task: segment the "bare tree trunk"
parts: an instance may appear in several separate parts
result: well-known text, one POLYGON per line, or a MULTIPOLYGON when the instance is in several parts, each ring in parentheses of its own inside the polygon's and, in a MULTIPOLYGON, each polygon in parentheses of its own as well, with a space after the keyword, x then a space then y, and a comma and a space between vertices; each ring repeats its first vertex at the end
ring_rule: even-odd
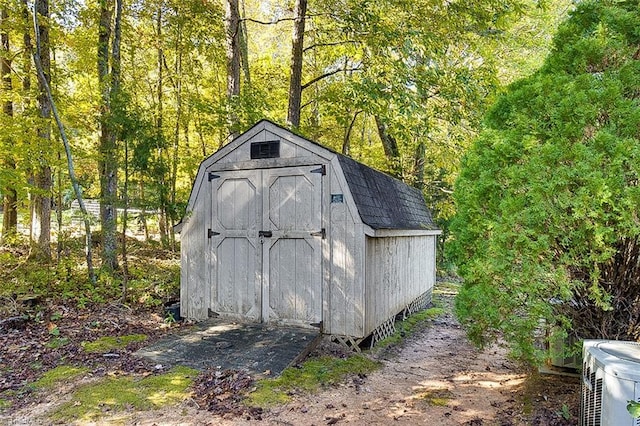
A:
POLYGON ((307 4, 307 0, 296 0, 294 11, 294 27, 293 31, 290 76, 289 100, 288 109, 287 122, 293 127, 297 129, 300 125, 302 90, 302 75, 305 22, 307 4))
POLYGON ((355 112, 351 121, 345 133, 342 146, 342 154, 346 155, 350 155, 351 139, 351 134, 357 118, 358 116, 362 111, 361 110, 355 112))
MULTIPOLYGON (((10 50, 10 40, 8 30, 4 30, 9 17, 6 6, 0 12, 0 26, 3 30, 0 36, 1 51, 0 58, 0 78, 2 81, 2 88, 6 96, 5 100, 2 107, 3 113, 10 121, 13 117, 13 103, 10 95, 13 89, 12 84, 10 50)), ((17 232, 17 192, 14 184, 11 183, 2 188, 3 198, 3 217, 2 232, 1 236, 3 241, 17 232)), ((15 172, 16 168, 15 160, 10 150, 4 154, 2 164, 6 169, 15 172)), ((7 145, 12 146, 12 139, 9 135, 7 138, 7 145)))
POLYGON ((414 159, 414 181, 413 186, 421 190, 424 188, 425 162, 426 147, 424 142, 421 141, 417 143, 414 159))
POLYGON ((122 302, 125 303, 126 301, 128 289, 128 258, 126 238, 126 234, 128 222, 128 206, 129 202, 128 195, 129 173, 128 162, 129 158, 128 147, 128 142, 125 137, 124 144, 124 172, 123 195, 123 205, 122 228, 122 270, 123 274, 122 293, 122 302))
POLYGON ((35 7, 38 18, 45 23, 38 26, 36 35, 39 41, 37 46, 43 78, 39 80, 38 106, 41 120, 38 126, 38 153, 40 166, 35 170, 35 189, 33 201, 34 222, 33 226, 35 245, 35 252, 31 255, 48 262, 51 258, 50 236, 51 232, 51 207, 52 173, 49 163, 48 154, 51 144, 51 103, 47 93, 47 86, 50 82, 50 70, 49 17, 49 0, 36 0, 35 7))
MULTIPOLYGON (((120 90, 121 76, 121 44, 122 24, 123 0, 115 0, 115 12, 114 33, 111 52, 111 87, 110 98, 112 111, 115 107, 119 110, 123 108, 120 90)), ((128 146, 125 140, 124 167, 125 176, 123 200, 122 235, 122 261, 123 265, 122 272, 122 303, 126 301, 128 286, 128 262, 126 232, 127 228, 128 201, 128 146)), ((114 139, 114 147, 117 151, 117 136, 114 131, 113 137, 114 139)), ((118 224, 114 224, 114 229, 117 225, 118 224)), ((115 218, 117 218, 117 209, 115 218)), ((113 250, 117 250, 116 246, 113 250)))
POLYGON ((161 174, 159 177, 159 190, 160 194, 159 207, 159 228, 160 238, 162 246, 166 248, 168 246, 167 221, 167 206, 168 202, 165 178, 165 150, 163 134, 163 102, 164 80, 164 52, 162 42, 162 29, 163 7, 163 1, 158 6, 156 26, 158 44, 157 53, 157 69, 158 73, 157 92, 157 108, 156 127, 158 146, 158 158, 161 165, 161 174))
MULTIPOLYGON (((182 119, 182 111, 183 107, 182 102, 182 51, 180 47, 180 41, 176 45, 177 53, 175 68, 176 82, 175 80, 176 103, 176 119, 173 142, 171 176, 171 192, 170 196, 171 204, 171 209, 170 224, 169 228, 171 249, 175 252, 175 234, 174 230, 175 220, 176 192, 179 155, 179 144, 180 130, 182 119)), ((179 41, 181 36, 179 32, 178 39, 179 41)))
POLYGON ((141 209, 140 218, 139 220, 144 232, 145 237, 145 241, 149 241, 149 233, 147 221, 146 203, 145 186, 144 182, 144 178, 141 174, 139 184, 140 197, 141 209))
MULTIPOLYGON (((22 80, 23 100, 23 111, 29 111, 31 107, 31 99, 30 95, 31 89, 31 70, 33 50, 30 31, 31 21, 29 9, 26 1, 23 0, 22 14, 24 27, 23 40, 23 46, 24 76, 22 80)), ((35 216, 33 194, 29 194, 29 235, 30 241, 33 241, 35 216)), ((26 142, 33 140, 33 134, 32 129, 24 129, 22 136, 26 142)), ((33 170, 29 170, 28 184, 33 185, 35 180, 33 170)))
POLYGON ((391 174, 397 177, 402 177, 402 170, 400 160, 400 154, 396 139, 388 131, 387 127, 376 114, 375 120, 379 136, 381 140, 385 154, 390 164, 390 170, 391 174))
MULTIPOLYGON (((43 88, 50 105, 64 145, 67 160, 69 176, 81 209, 84 219, 86 238, 86 258, 89 278, 91 282, 95 284, 96 280, 93 267, 92 254, 91 229, 87 211, 83 200, 78 181, 75 174, 73 161, 69 142, 61 120, 53 100, 49 82, 45 73, 40 52, 42 51, 40 35, 41 33, 37 15, 34 10, 34 27, 36 35, 36 48, 34 52, 31 47, 30 38, 25 37, 26 47, 28 51, 32 51, 38 77, 38 80, 43 88)), ((22 0, 26 11, 27 5, 27 0, 22 0)))
POLYGON ((111 116, 111 94, 113 81, 110 77, 109 57, 111 34, 111 25, 113 13, 113 5, 111 0, 99 0, 100 12, 98 35, 97 65, 99 85, 101 96, 99 152, 100 198, 100 211, 102 231, 102 267, 110 273, 118 269, 117 250, 117 231, 116 227, 117 215, 116 205, 117 199, 117 152, 115 132, 110 122, 111 116))
POLYGON ((237 98, 240 94, 240 68, 241 61, 240 30, 240 21, 238 0, 226 0, 225 22, 226 42, 227 85, 227 98, 229 111, 227 119, 229 134, 229 139, 235 138, 239 133, 239 119, 235 111, 235 106, 237 102, 237 98))
POLYGON ((241 65, 244 77, 245 84, 249 87, 251 86, 250 70, 249 66, 248 49, 248 35, 245 17, 246 16, 245 9, 245 5, 244 0, 241 0, 242 16, 240 23, 239 30, 239 34, 241 57, 241 65))

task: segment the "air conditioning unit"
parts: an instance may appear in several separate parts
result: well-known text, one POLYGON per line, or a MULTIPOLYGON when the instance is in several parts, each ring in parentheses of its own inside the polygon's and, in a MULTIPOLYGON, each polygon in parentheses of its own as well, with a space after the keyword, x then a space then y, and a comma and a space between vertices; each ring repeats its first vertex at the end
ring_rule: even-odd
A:
POLYGON ((640 401, 640 343, 606 340, 585 340, 583 346, 582 397, 580 419, 580 426, 640 426, 640 419, 633 419, 626 408, 629 400, 640 401))

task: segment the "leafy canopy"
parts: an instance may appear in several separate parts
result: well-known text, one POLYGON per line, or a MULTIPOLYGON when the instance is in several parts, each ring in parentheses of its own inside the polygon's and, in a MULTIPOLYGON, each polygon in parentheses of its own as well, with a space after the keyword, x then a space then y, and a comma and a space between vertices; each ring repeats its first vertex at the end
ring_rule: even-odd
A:
POLYGON ((486 127, 464 158, 455 190, 457 213, 452 228, 455 240, 450 247, 465 283, 456 303, 457 314, 475 342, 482 346, 503 335, 517 357, 531 361, 540 361, 543 354, 536 351, 533 337, 542 319, 582 338, 638 339, 640 335, 640 253, 638 207, 640 203, 640 104, 640 7, 637 0, 582 2, 557 32, 552 52, 541 69, 530 77, 512 84, 487 116, 486 127))

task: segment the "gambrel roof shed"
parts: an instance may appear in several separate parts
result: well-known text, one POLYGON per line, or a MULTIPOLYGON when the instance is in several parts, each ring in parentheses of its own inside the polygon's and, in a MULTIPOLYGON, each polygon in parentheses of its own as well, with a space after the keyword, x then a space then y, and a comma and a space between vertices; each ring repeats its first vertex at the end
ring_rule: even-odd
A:
POLYGON ((186 317, 202 319, 214 314, 250 321, 282 323, 303 326, 321 326, 323 332, 357 343, 373 333, 382 336, 390 329, 397 313, 417 310, 430 302, 435 278, 436 241, 439 234, 420 191, 400 181, 297 135, 269 121, 261 121, 201 163, 191 194, 185 217, 177 229, 181 232, 181 313, 186 317))

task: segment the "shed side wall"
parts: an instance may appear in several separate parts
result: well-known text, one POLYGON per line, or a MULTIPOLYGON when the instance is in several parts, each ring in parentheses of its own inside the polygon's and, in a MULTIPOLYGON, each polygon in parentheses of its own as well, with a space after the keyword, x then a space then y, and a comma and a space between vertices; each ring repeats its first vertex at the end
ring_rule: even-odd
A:
POLYGON ((435 283, 436 236, 412 236, 406 237, 366 238, 366 278, 365 301, 365 331, 368 335, 383 322, 400 312, 419 296, 427 292, 431 292, 435 283))
POLYGON ((324 319, 324 332, 328 334, 358 337, 364 337, 364 226, 359 220, 355 206, 339 168, 339 164, 334 159, 330 174, 330 193, 337 196, 342 196, 342 202, 331 202, 329 197, 329 225, 327 231, 327 235, 329 247, 329 257, 325 265, 328 269, 328 277, 327 306, 324 319))
POLYGON ((181 232, 181 315, 188 318, 199 319, 204 319, 208 318, 209 298, 209 278, 207 266, 210 262, 208 251, 206 234, 208 226, 207 220, 210 206, 208 191, 202 191, 196 199, 191 212, 186 220, 181 232))

